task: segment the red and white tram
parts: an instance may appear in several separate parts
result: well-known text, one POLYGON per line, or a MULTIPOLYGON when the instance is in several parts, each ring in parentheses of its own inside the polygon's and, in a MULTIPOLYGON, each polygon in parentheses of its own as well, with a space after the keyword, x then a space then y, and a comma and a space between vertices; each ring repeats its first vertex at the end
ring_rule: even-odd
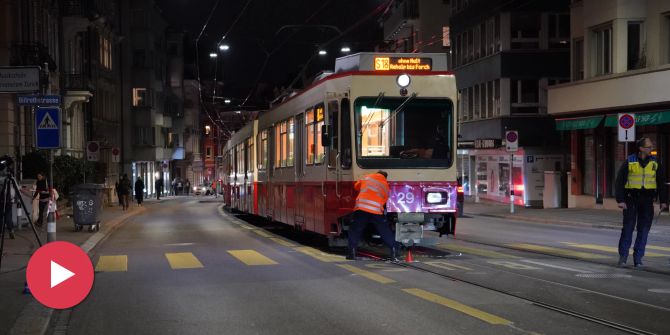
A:
POLYGON ((429 244, 422 234, 428 229, 444 234, 453 234, 455 230, 457 205, 457 174, 455 160, 457 133, 457 90, 454 76, 447 70, 446 54, 394 54, 362 53, 337 59, 335 73, 326 76, 262 114, 233 135, 224 148, 225 203, 229 208, 264 217, 329 237, 332 244, 343 244, 357 193, 353 189, 354 182, 366 174, 381 170, 387 171, 390 188, 390 196, 387 207, 389 222, 395 224, 396 240, 406 244, 429 244))

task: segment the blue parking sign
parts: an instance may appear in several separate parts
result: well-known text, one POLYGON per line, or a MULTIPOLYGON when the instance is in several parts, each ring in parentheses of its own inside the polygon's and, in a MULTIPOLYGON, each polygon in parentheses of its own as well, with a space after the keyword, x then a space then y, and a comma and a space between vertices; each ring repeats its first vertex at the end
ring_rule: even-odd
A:
POLYGON ((60 129, 61 127, 60 108, 52 107, 46 107, 42 108, 37 108, 35 113, 36 145, 37 149, 56 149, 61 147, 61 134, 60 129))

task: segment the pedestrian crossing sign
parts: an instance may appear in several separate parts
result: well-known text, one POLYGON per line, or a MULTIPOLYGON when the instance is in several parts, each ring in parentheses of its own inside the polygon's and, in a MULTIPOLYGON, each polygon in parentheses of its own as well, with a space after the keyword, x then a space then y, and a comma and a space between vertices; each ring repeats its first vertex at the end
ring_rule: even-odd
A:
POLYGON ((60 130, 61 112, 60 108, 54 107, 45 107, 41 108, 37 108, 35 111, 36 148, 41 149, 56 149, 61 147, 61 134, 60 130))

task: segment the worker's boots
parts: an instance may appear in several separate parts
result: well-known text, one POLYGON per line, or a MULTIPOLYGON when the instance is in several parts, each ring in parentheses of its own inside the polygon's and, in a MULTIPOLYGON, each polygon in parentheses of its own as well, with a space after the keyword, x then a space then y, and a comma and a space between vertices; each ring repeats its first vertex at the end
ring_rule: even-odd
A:
POLYGON ((355 260, 356 258, 356 248, 348 248, 347 250, 346 259, 349 260, 355 260))

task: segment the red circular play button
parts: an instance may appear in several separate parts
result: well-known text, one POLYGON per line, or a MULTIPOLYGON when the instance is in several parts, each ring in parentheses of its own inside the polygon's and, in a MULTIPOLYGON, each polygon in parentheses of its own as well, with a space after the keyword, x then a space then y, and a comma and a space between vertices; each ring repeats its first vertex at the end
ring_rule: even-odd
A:
POLYGON ((67 309, 80 303, 89 293, 92 287, 94 279, 94 272, 92 264, 88 256, 80 247, 68 242, 59 241, 49 243, 39 248, 32 256, 28 264, 26 277, 29 289, 34 297, 45 306, 56 309, 67 309))

